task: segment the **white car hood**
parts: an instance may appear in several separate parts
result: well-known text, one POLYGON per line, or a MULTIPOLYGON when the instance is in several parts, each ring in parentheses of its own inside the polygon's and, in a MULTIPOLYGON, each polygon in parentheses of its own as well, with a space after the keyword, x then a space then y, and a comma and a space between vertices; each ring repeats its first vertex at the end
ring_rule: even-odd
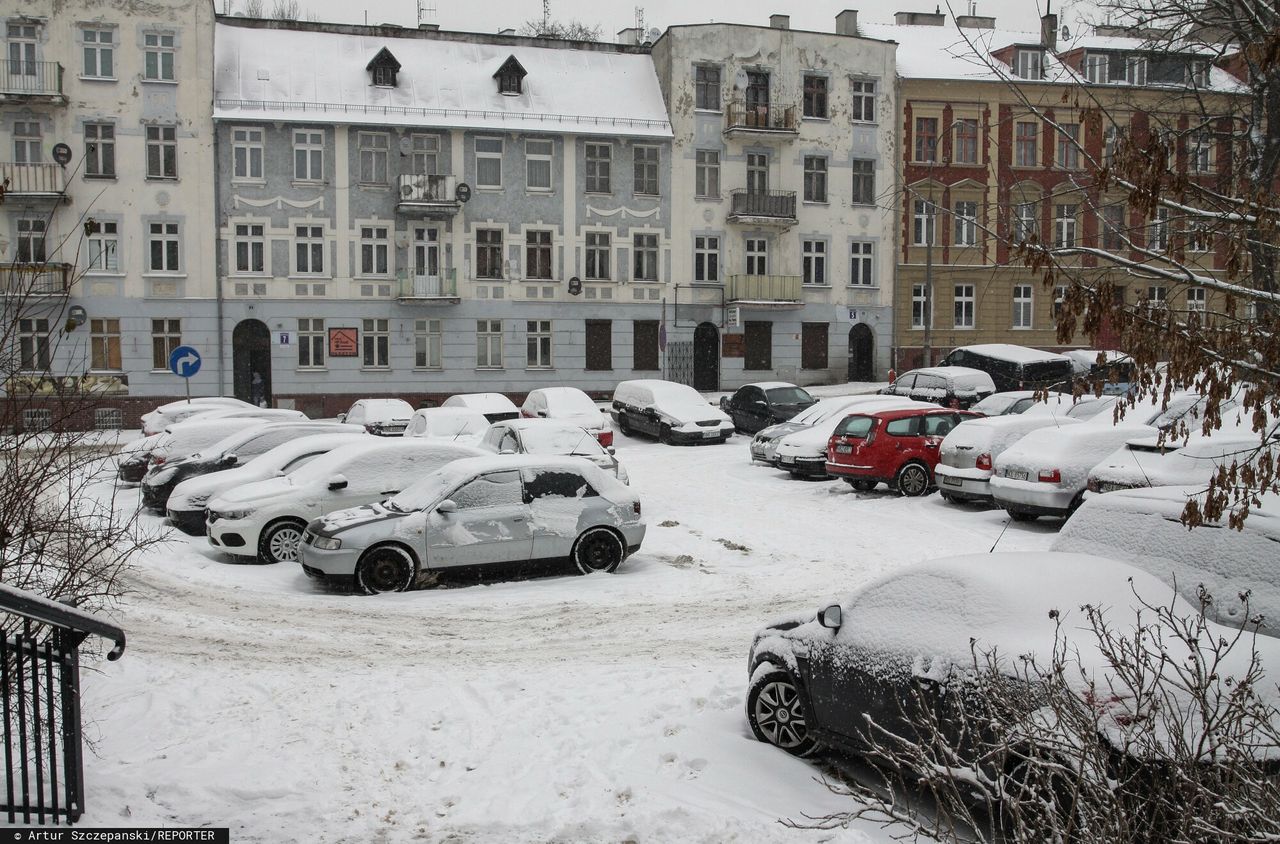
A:
POLYGON ((777 454, 800 454, 825 453, 831 435, 835 428, 842 420, 838 419, 833 421, 827 420, 815 426, 788 434, 779 441, 777 447, 777 454))
POLYGON ((258 505, 266 501, 274 500, 284 494, 300 495, 304 494, 303 488, 295 486, 288 477, 278 477, 258 481, 233 489, 227 490, 209 502, 208 507, 212 510, 234 509, 246 506, 258 505))
POLYGON ((190 499, 197 496, 207 497, 220 492, 231 492, 253 483, 267 479, 262 472, 253 470, 248 466, 242 466, 190 478, 179 483, 172 492, 168 501, 168 508, 174 510, 186 509, 190 499))

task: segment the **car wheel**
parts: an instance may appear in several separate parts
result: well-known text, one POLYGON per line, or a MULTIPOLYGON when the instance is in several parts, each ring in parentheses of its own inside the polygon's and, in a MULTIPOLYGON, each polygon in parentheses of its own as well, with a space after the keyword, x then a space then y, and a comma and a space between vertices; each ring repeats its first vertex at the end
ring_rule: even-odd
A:
POLYGON ((571 553, 571 558, 581 573, 586 574, 597 572, 614 572, 626 556, 626 549, 622 539, 615 532, 603 527, 596 527, 586 531, 577 538, 571 553))
POLYGON ((1038 514, 1013 511, 1007 511, 1012 520, 1018 522, 1030 522, 1034 521, 1038 518, 1038 514))
POLYGON ((626 413, 620 413, 618 419, 619 432, 625 436, 632 436, 632 430, 625 414, 626 413))
POLYGON ((752 731, 756 738, 798 756, 808 756, 819 750, 819 744, 809 731, 808 717, 798 690, 790 674, 780 669, 759 675, 752 683, 747 695, 747 716, 752 731))
POLYGON ((916 497, 924 495, 930 490, 930 473, 926 467, 918 463, 908 463, 899 470, 895 482, 896 487, 901 496, 916 497))
POLYGON ((869 492, 874 490, 877 485, 877 482, 865 479, 850 479, 849 481, 854 488, 856 490, 860 492, 869 492))
POLYGON ((258 546, 258 558, 261 562, 271 564, 282 562, 296 562, 298 558, 298 549, 306 524, 297 519, 283 519, 270 524, 260 535, 258 546))
POLYGON ((669 425, 662 424, 659 430, 658 439, 659 443, 667 444, 671 444, 671 430, 669 425))
POLYGON ((362 557, 357 567, 355 581, 359 590, 366 595, 405 591, 413 583, 415 567, 413 561, 404 550, 393 546, 382 546, 371 550, 362 557))

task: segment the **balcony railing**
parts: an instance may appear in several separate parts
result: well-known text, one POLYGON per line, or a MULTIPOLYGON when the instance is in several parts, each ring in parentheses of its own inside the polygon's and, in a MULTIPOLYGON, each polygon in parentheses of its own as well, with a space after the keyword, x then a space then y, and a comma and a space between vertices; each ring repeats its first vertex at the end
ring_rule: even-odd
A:
POLYGON ((0 95, 7 97, 40 97, 63 98, 63 68, 59 63, 43 61, 39 62, 14 59, 0 59, 0 95))
POLYGON ((730 218, 768 218, 792 223, 796 222, 796 191, 771 191, 755 192, 744 190, 735 190, 730 192, 731 200, 730 218))
POLYGON ((459 297, 456 279, 456 272, 454 268, 443 269, 436 276, 417 272, 411 267, 409 274, 401 280, 398 299, 412 301, 451 300, 456 301, 459 297))
POLYGON ((451 175, 404 174, 399 177, 397 207, 402 210, 440 213, 450 215, 456 213, 461 204, 455 195, 456 179, 451 175))
POLYGON ((727 279, 726 302, 749 302, 802 305, 803 301, 802 276, 778 275, 729 275, 727 279))
POLYGON ((725 133, 736 131, 797 134, 798 130, 795 106, 775 106, 748 104, 742 101, 734 101, 727 104, 725 133))
POLYGON ((3 186, 5 195, 18 196, 61 196, 65 191, 66 183, 65 170, 60 165, 49 163, 32 164, 0 162, 0 182, 3 186))
POLYGON ((69 290, 71 264, 43 262, 45 263, 0 263, 0 295, 15 297, 38 296, 64 296, 69 290))

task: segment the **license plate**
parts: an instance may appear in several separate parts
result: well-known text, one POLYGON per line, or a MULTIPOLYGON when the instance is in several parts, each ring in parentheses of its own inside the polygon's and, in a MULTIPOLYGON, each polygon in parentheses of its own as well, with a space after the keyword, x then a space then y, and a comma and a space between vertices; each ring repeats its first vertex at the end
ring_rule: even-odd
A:
POLYGON ((779 459, 779 463, 783 465, 789 465, 795 463, 795 458, 792 456, 784 456, 779 459))
POLYGON ((848 454, 852 452, 852 445, 836 445, 835 452, 843 454, 848 454))
POLYGON ((707 430, 702 433, 703 438, 714 438, 719 436, 720 432, 717 430, 707 430))
POLYGON ((1006 477, 1012 479, 1024 481, 1028 478, 1028 471, 1010 470, 1006 470, 1006 477))
POLYGON ((962 479, 957 477, 943 476, 942 479, 944 485, 953 486, 962 486, 962 479))

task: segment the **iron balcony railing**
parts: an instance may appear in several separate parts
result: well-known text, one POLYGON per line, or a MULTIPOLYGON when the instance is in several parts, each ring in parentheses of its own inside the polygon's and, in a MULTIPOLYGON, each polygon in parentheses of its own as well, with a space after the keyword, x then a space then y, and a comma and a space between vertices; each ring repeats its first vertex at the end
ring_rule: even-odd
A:
POLYGON ((739 301, 768 302, 802 302, 802 276, 778 275, 749 275, 743 274, 727 276, 726 300, 730 302, 739 301))
POLYGON ((451 175, 404 174, 399 177, 399 204, 404 205, 422 204, 426 205, 435 204, 457 205, 458 201, 455 194, 457 180, 451 175))
POLYGON ((758 192, 743 190, 733 190, 731 194, 731 216, 746 217, 765 217, 794 220, 796 216, 796 192, 775 190, 758 192))
POLYGON ((71 265, 64 263, 42 262, 18 262, 0 264, 0 295, 9 296, 56 296, 65 295, 69 289, 71 274, 71 265))
POLYGON ((17 59, 0 59, 0 94, 8 96, 38 96, 59 97, 63 95, 63 68, 59 63, 46 61, 28 61, 17 59))
POLYGON ((3 185, 5 195, 20 196, 60 196, 66 191, 66 170, 59 165, 50 163, 24 163, 0 162, 0 185, 3 185))
POLYGON ((406 300, 458 299, 458 291, 456 279, 456 270, 452 268, 443 269, 437 274, 433 275, 418 271, 411 268, 409 274, 400 281, 399 299, 406 300))
POLYGON ((726 130, 741 130, 775 132, 789 132, 794 133, 798 131, 795 106, 773 106, 761 104, 748 104, 743 101, 733 101, 728 104, 726 111, 726 130))

